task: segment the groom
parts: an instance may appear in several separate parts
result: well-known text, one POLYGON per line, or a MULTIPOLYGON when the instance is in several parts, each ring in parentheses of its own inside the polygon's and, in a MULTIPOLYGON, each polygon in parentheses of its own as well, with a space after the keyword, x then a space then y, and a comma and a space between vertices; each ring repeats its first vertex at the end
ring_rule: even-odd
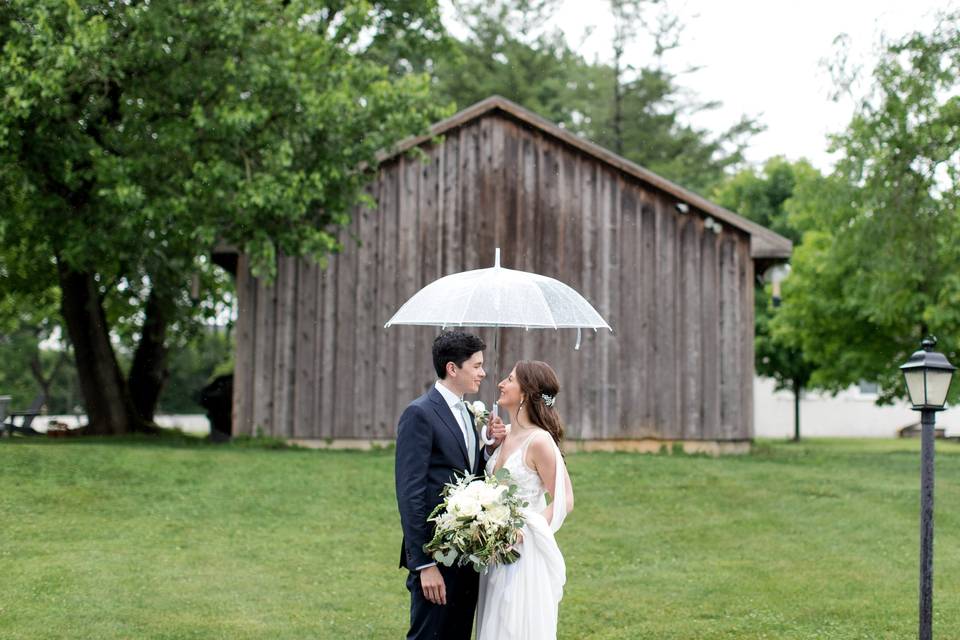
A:
POLYGON ((453 480, 455 472, 481 474, 486 458, 502 441, 506 433, 502 420, 491 420, 490 426, 495 443, 482 452, 472 416, 463 401, 464 394, 476 394, 484 377, 483 360, 484 343, 478 336, 458 331, 440 333, 433 343, 432 354, 438 381, 427 393, 411 402, 400 417, 397 432, 395 475, 397 497, 403 533, 400 567, 408 569, 407 587, 411 594, 410 628, 407 639, 470 640, 478 594, 478 574, 470 567, 440 567, 422 548, 433 536, 433 523, 426 521, 429 514, 440 502, 444 484, 453 480))

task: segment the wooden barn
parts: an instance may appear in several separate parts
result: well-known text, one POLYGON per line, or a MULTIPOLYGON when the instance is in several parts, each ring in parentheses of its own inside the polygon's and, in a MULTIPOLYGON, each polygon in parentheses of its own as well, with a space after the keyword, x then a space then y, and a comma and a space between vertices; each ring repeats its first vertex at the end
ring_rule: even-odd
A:
MULTIPOLYGON (((790 241, 557 126, 503 98, 493 96, 433 126, 430 135, 407 140, 380 163, 370 191, 378 204, 375 210, 358 210, 343 236, 345 248, 324 270, 310 261, 282 258, 272 287, 251 277, 242 254, 236 267, 239 307, 233 400, 234 434, 261 433, 329 447, 393 441, 397 418, 407 403, 435 382, 429 348, 439 328, 383 326, 407 298, 428 283, 449 273, 492 266, 496 246, 501 248, 503 267, 536 272, 558 279, 580 291, 612 326, 615 333, 584 331, 581 349, 575 352, 576 331, 501 329, 501 375, 519 358, 546 360, 559 372, 562 388, 557 401, 572 447, 645 449, 679 441, 687 450, 736 451, 748 447, 753 434, 754 279, 767 265, 790 257, 790 241)), ((488 352, 488 375, 479 397, 489 405, 494 397, 496 363, 488 352)), ((491 331, 477 331, 492 345, 491 331)))

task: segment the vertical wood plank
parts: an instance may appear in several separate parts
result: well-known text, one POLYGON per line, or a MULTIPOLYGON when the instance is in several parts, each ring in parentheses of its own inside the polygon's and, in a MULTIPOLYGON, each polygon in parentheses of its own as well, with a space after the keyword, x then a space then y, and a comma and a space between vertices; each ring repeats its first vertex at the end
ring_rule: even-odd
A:
POLYGON ((352 240, 348 234, 344 234, 342 251, 336 256, 336 286, 334 335, 334 369, 331 373, 331 382, 334 386, 333 403, 333 431, 341 437, 354 438, 359 437, 357 423, 353 418, 353 386, 352 373, 355 351, 355 296, 356 282, 355 249, 351 246, 352 240))
POLYGON ((293 402, 293 361, 295 321, 296 277, 296 259, 284 256, 278 258, 276 285, 278 299, 276 308, 274 340, 274 351, 276 360, 272 391, 273 399, 273 422, 270 434, 279 437, 289 437, 293 435, 291 427, 291 410, 293 402))
POLYGON ((656 378, 657 382, 655 391, 657 435, 665 439, 677 439, 681 437, 676 411, 676 362, 677 354, 675 342, 676 295, 677 287, 675 266, 676 236, 676 214, 660 196, 655 200, 657 226, 656 231, 657 277, 658 293, 655 306, 655 326, 656 378))
POLYGON ((312 438, 315 430, 315 418, 314 403, 317 392, 316 363, 319 345, 314 338, 316 328, 317 294, 316 280, 319 267, 312 259, 301 259, 296 262, 297 289, 298 293, 296 301, 295 374, 293 381, 294 397, 292 423, 292 433, 296 438, 312 438))
POLYGON ((700 221, 691 214, 686 214, 682 223, 681 236, 682 255, 681 302, 681 338, 679 347, 683 356, 681 360, 682 431, 684 440, 698 439, 702 437, 702 390, 700 385, 702 364, 701 309, 701 225, 700 221))
MULTIPOLYGON (((417 225, 416 199, 419 174, 419 160, 411 157, 403 157, 398 164, 399 189, 397 246, 396 250, 397 260, 395 264, 397 277, 396 283, 400 305, 421 288, 419 273, 419 264, 416 259, 417 225)), ((397 328, 397 354, 396 385, 397 393, 408 402, 420 395, 416 382, 417 355, 418 347, 416 340, 417 334, 413 327, 403 326, 397 328)))
POLYGON ((400 414, 394 414, 394 404, 392 382, 388 374, 385 355, 388 351, 389 343, 393 338, 394 329, 383 327, 400 305, 394 308, 392 290, 389 275, 385 269, 387 247, 386 242, 392 229, 387 211, 387 204, 390 200, 390 195, 386 190, 386 175, 392 165, 380 166, 374 189, 376 205, 374 223, 373 246, 369 248, 375 255, 374 265, 375 279, 374 321, 375 329, 372 337, 374 344, 374 358, 370 368, 372 379, 372 416, 375 432, 385 439, 395 436, 395 422, 400 414))
POLYGON ((702 236, 701 254, 702 258, 702 279, 701 283, 702 311, 701 323, 702 329, 703 376, 701 386, 703 390, 703 438, 709 440, 720 439, 721 435, 720 422, 720 378, 721 374, 720 357, 720 311, 718 237, 711 231, 705 231, 702 236))
POLYGON ((238 314, 236 324, 236 336, 234 376, 233 387, 232 432, 237 435, 249 435, 253 433, 254 366, 254 352, 256 345, 255 327, 257 300, 257 289, 256 282, 249 270, 249 261, 246 255, 241 253, 238 257, 236 290, 238 298, 238 314))
POLYGON ((738 272, 739 268, 736 242, 729 232, 725 231, 720 235, 720 267, 721 322, 720 363, 721 428, 720 437, 725 440, 735 439, 742 423, 741 410, 741 331, 741 307, 738 272))
POLYGON ((648 193, 642 202, 640 214, 641 294, 643 302, 639 332, 642 337, 640 343, 640 352, 636 355, 643 364, 642 405, 640 413, 643 421, 640 437, 656 437, 658 433, 655 387, 657 378, 656 311, 659 290, 658 285, 656 255, 656 212, 652 197, 648 193))
POLYGON ((459 271, 461 262, 460 253, 462 248, 460 233, 460 203, 461 199, 460 182, 461 169, 460 144, 461 137, 459 130, 447 134, 444 139, 443 146, 443 166, 442 197, 441 202, 444 240, 442 257, 443 275, 448 275, 459 271))
POLYGON ((315 334, 319 344, 319 356, 317 360, 317 372, 315 376, 319 386, 317 395, 316 424, 313 437, 330 438, 335 433, 336 357, 336 301, 338 256, 331 254, 318 275, 317 287, 318 313, 319 320, 315 334))
MULTIPOLYGON (((583 294, 582 269, 583 258, 580 239, 582 233, 580 187, 581 154, 571 152, 564 154, 563 179, 561 183, 561 242, 562 250, 560 266, 564 281, 583 294)), ((564 330, 556 336, 557 349, 560 355, 557 361, 563 390, 562 414, 569 436, 574 437, 582 430, 577 414, 581 410, 582 390, 584 385, 582 353, 574 350, 576 330, 564 330)))
POLYGON ((631 185, 625 183, 621 201, 622 217, 618 237, 618 250, 621 255, 621 265, 617 280, 617 290, 619 303, 618 325, 621 329, 617 342, 618 361, 622 372, 621 381, 623 388, 619 406, 619 420, 623 427, 623 434, 628 437, 645 436, 641 420, 645 363, 636 356, 642 349, 643 334, 637 326, 647 303, 642 296, 642 275, 640 219, 638 208, 638 191, 631 185))
POLYGON ((755 336, 754 263, 750 256, 749 238, 742 238, 738 246, 740 257, 740 279, 738 286, 741 293, 741 320, 740 325, 741 347, 741 377, 740 384, 742 396, 741 401, 741 424, 736 438, 749 439, 754 438, 754 397, 753 388, 755 372, 755 357, 754 344, 755 336))
POLYGON ((273 406, 274 402, 273 387, 275 346, 274 342, 275 320, 277 301, 277 287, 273 285, 268 286, 262 279, 256 279, 257 294, 254 363, 255 378, 253 400, 253 423, 252 428, 254 436, 260 433, 269 434, 273 433, 273 406))
MULTIPOLYGON (((598 293, 599 310, 602 316, 618 323, 613 306, 612 286, 613 276, 611 272, 612 226, 613 210, 617 205, 616 182, 617 178, 613 171, 605 168, 600 175, 598 198, 598 223, 599 247, 597 258, 598 265, 596 286, 598 293)), ((606 335, 598 341, 599 349, 596 374, 600 389, 597 416, 609 436, 619 437, 620 429, 611 410, 613 403, 612 382, 609 375, 611 342, 606 335)))
MULTIPOLYGON (((352 360, 353 393, 352 398, 355 409, 352 417, 358 437, 365 438, 383 437, 374 426, 374 405, 376 401, 375 349, 377 337, 380 332, 376 320, 375 305, 378 289, 376 264, 378 256, 376 242, 376 213, 365 207, 358 207, 354 214, 354 228, 359 245, 351 243, 350 250, 355 253, 356 272, 353 305, 354 352, 352 360)), ((367 195, 376 196, 372 186, 367 186, 367 195)))
MULTIPOLYGON (((598 271, 599 231, 600 220, 598 194, 599 169, 597 163, 585 159, 580 172, 581 212, 581 250, 582 258, 581 292, 603 316, 603 311, 600 304, 601 296, 597 275, 598 271)), ((581 357, 583 365, 580 369, 583 388, 581 395, 582 400, 579 411, 580 436, 585 439, 608 437, 610 427, 597 419, 597 410, 600 394, 594 369, 597 361, 600 348, 600 341, 608 337, 592 332, 584 332, 581 347, 581 357)), ((610 319, 604 315, 609 324, 610 319)))
MULTIPOLYGON (((398 240, 400 233, 400 219, 402 172, 403 164, 399 159, 380 169, 383 173, 384 189, 380 206, 383 213, 382 221, 384 232, 382 243, 382 263, 385 316, 385 321, 402 306, 407 287, 401 287, 401 277, 398 261, 398 240)), ((403 407, 414 398, 402 396, 398 384, 398 376, 402 375, 400 369, 400 357, 402 342, 406 338, 402 327, 391 327, 382 352, 380 375, 384 383, 382 393, 386 395, 385 404, 391 408, 387 418, 391 424, 391 432, 395 435, 396 425, 403 407)))
MULTIPOLYGON (((441 223, 438 216, 439 184, 439 154, 436 149, 428 148, 426 161, 421 161, 417 189, 417 214, 419 237, 417 249, 420 253, 419 280, 416 285, 418 289, 441 277, 440 269, 441 265, 440 255, 441 223)), ((415 389, 414 393, 418 396, 427 391, 435 378, 433 371, 431 353, 432 338, 437 331, 431 328, 420 327, 416 329, 415 389)))

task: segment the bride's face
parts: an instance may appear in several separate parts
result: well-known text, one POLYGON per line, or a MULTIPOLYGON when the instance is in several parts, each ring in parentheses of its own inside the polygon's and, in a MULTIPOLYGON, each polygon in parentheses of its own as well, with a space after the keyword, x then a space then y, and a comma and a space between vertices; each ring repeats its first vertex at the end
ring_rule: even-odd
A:
POLYGON ((498 386, 500 393, 498 400, 501 407, 514 408, 520 405, 522 397, 520 386, 516 378, 516 369, 514 368, 505 380, 500 382, 498 386))

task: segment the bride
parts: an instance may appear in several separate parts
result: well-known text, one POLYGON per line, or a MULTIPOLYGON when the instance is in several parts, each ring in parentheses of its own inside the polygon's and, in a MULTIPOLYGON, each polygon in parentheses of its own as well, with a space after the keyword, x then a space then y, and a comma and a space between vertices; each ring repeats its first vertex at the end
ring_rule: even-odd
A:
POLYGON ((553 407, 560 386, 556 374, 547 363, 521 360, 499 385, 499 405, 509 411, 512 425, 504 441, 488 460, 485 471, 492 474, 504 467, 509 471, 512 482, 518 485, 519 495, 529 504, 524 511, 525 521, 518 544, 519 560, 513 564, 493 566, 480 577, 476 640, 555 640, 558 609, 565 581, 565 562, 553 536, 574 504, 571 482, 558 446, 563 435, 563 429, 557 412, 553 407), (552 497, 547 505, 546 494, 552 497))

